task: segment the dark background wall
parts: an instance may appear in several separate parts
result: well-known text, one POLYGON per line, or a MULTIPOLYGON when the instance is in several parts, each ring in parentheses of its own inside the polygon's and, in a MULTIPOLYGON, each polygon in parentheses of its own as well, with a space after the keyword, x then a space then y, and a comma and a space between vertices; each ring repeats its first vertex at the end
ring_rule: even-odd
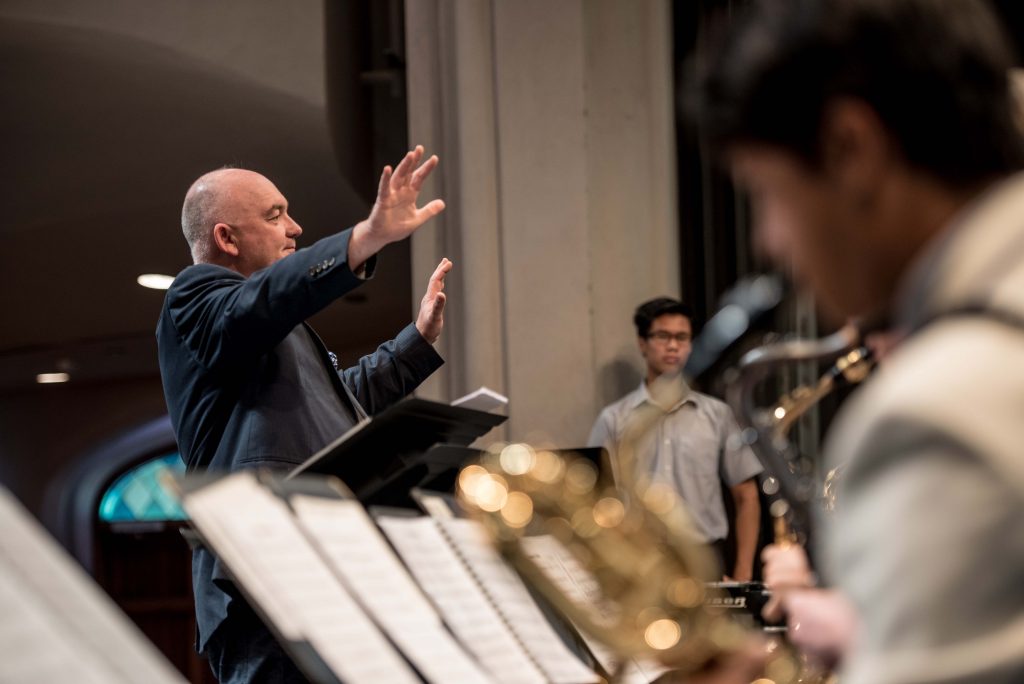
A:
MULTIPOLYGON (((351 225, 367 214, 381 166, 400 157, 406 145, 401 2, 347 1, 322 3, 318 0, 138 3, 126 0, 22 2, 11 0, 0 6, 0 78, 5 85, 0 121, 4 152, 0 157, 0 203, 6 208, 0 221, 0 312, 0 480, 36 514, 48 519, 42 508, 46 486, 68 465, 105 440, 165 412, 153 335, 163 293, 138 286, 134 279, 144 272, 175 274, 191 262, 179 227, 180 201, 193 178, 227 163, 260 170, 278 184, 304 228, 303 244, 351 225), (69 371, 72 381, 61 385, 36 385, 37 372, 69 371)), ((411 321, 413 298, 407 244, 387 248, 376 279, 316 317, 313 324, 342 359, 352 361, 411 321)))

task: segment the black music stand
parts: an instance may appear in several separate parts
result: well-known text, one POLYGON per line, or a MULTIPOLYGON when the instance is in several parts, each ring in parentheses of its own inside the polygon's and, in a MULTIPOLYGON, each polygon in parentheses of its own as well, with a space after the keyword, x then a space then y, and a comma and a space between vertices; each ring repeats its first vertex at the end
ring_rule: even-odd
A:
POLYGON ((459 469, 465 462, 478 456, 481 451, 468 448, 469 444, 507 420, 505 416, 413 398, 402 401, 354 428, 313 456, 290 473, 289 477, 302 473, 317 473, 337 476, 350 488, 364 505, 416 507, 408 492, 413 487, 449 490, 459 469))

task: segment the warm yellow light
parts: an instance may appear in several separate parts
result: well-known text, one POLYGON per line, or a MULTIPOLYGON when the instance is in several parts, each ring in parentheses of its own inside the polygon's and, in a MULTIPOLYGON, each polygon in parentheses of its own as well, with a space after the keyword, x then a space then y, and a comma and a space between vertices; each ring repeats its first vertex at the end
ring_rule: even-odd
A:
POLYGON ((508 495, 508 486, 502 477, 494 475, 486 475, 477 479, 473 497, 480 508, 488 512, 496 512, 503 508, 507 501, 508 495))
POLYGON ((647 644, 652 648, 658 650, 666 650, 676 645, 682 635, 682 631, 678 623, 673 620, 667 618, 663 618, 650 623, 644 633, 644 637, 647 644))
POLYGON ((160 274, 143 274, 137 277, 137 283, 142 286, 150 289, 167 290, 175 278, 171 276, 160 274))
POLYGON ((70 381, 70 374, 63 372, 56 372, 54 373, 45 373, 37 374, 36 378, 36 382, 40 384, 45 384, 64 383, 70 381))
POLYGON ((482 466, 475 464, 471 464, 462 469, 458 477, 459 489, 468 497, 475 498, 475 488, 477 480, 482 476, 487 475, 487 471, 482 466))
POLYGON ((530 473, 535 479, 541 482, 549 484, 555 483, 563 476, 565 468, 564 460, 557 455, 549 451, 542 451, 536 453, 530 473))
POLYGON ((702 603, 704 590, 702 585, 690 577, 682 577, 675 580, 668 588, 667 592, 667 597, 674 605, 685 608, 692 608, 702 603))
POLYGON ((675 492, 669 485, 659 482, 654 482, 643 492, 643 500, 648 509, 657 514, 664 515, 670 512, 677 505, 677 498, 675 492))
POLYGON ((598 534, 601 528, 595 523, 591 508, 581 507, 574 512, 571 519, 571 526, 576 535, 586 538, 591 538, 598 534))
POLYGON ((613 497, 606 497, 599 500, 593 507, 593 517, 595 522, 600 526, 606 528, 613 528, 619 525, 622 521, 625 515, 625 509, 621 501, 613 497))
POLYGON ((568 466, 565 477, 566 488, 571 492, 575 494, 587 494, 592 490, 597 480, 597 473, 595 469, 589 462, 581 460, 577 460, 568 466))
POLYGON ((533 503, 529 496, 521 492, 512 492, 508 494, 506 502, 501 509, 501 516, 510 527, 519 528, 526 526, 532 518, 533 512, 533 503))
POLYGON ((528 446, 524 444, 510 444, 502 450, 499 457, 499 461, 503 470, 510 475, 522 475, 528 472, 533 465, 535 460, 533 450, 528 446))

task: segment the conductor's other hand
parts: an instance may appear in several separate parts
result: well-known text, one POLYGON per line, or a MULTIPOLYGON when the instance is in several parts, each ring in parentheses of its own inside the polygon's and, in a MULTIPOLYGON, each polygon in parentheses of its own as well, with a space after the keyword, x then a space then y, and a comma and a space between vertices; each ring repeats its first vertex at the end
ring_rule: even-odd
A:
POLYGON ((426 292, 421 302, 415 325, 422 336, 431 344, 437 340, 443 327, 443 313, 446 301, 446 296, 443 290, 446 276, 453 266, 452 262, 446 258, 443 258, 433 273, 429 281, 426 292))
POLYGON ((380 179, 377 197, 369 217, 355 226, 349 247, 349 261, 354 270, 386 245, 406 238, 427 221, 441 212, 446 207, 442 199, 432 200, 422 207, 417 206, 419 193, 425 181, 438 163, 438 157, 432 156, 421 164, 424 153, 423 146, 416 146, 415 150, 409 151, 393 171, 390 166, 385 166, 380 179))

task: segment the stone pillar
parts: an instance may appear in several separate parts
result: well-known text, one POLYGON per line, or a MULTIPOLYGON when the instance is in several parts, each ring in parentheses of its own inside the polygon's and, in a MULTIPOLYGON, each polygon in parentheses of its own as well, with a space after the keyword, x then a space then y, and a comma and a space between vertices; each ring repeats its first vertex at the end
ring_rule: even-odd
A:
POLYGON ((410 140, 441 156, 441 167, 426 192, 444 197, 449 207, 437 223, 413 237, 413 283, 424 282, 442 255, 453 259, 446 327, 439 345, 449 364, 420 393, 444 401, 485 385, 510 396, 508 439, 550 438, 567 447, 583 444, 599 408, 639 383, 639 363, 630 314, 639 301, 662 294, 679 294, 670 10, 667 0, 622 3, 615 0, 508 1, 406 0, 410 140))

